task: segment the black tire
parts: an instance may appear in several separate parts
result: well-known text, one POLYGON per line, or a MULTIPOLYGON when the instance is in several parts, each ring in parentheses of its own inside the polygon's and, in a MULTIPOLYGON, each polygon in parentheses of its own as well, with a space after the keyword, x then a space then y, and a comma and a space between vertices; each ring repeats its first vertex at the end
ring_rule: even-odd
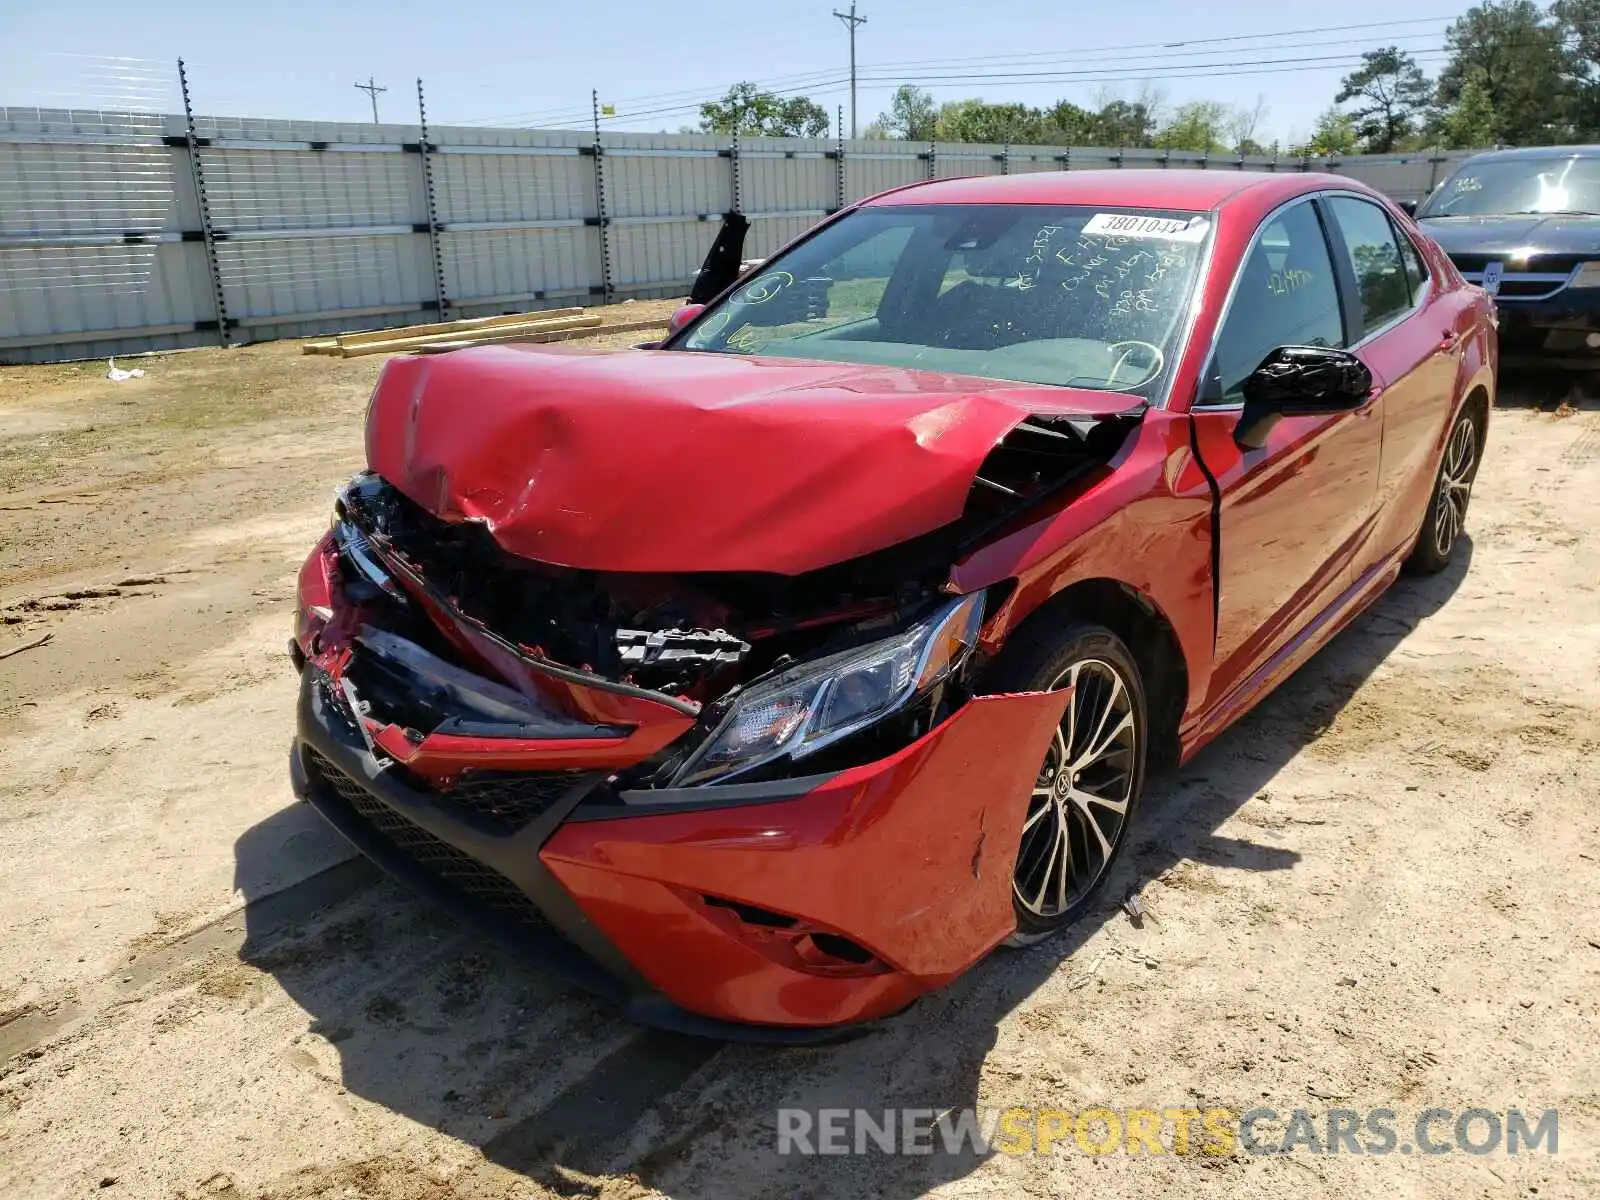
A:
POLYGON ((1007 945, 1031 945, 1071 925, 1095 903, 1127 841, 1144 787, 1148 745, 1148 706, 1139 667, 1126 646, 1111 630, 1097 624, 1073 621, 1053 625, 1040 613, 1007 643, 985 677, 983 689, 989 693, 1052 690, 1077 673, 1079 685, 1044 764, 1029 806, 1013 872, 1013 901, 1018 927, 1007 945), (1097 733, 1107 749, 1100 757, 1085 762, 1097 733), (1074 773, 1059 770, 1057 760, 1083 763, 1074 773), (1064 850, 1073 872, 1069 877, 1065 862, 1051 872, 1064 850), (1108 737, 1108 730, 1121 730, 1126 720, 1127 732, 1108 737), (1120 814, 1114 803, 1125 795, 1120 814), (1089 726, 1100 717, 1098 730, 1089 726), (1062 756, 1070 734, 1072 744, 1062 756))
POLYGON ((1464 525, 1472 487, 1481 459, 1483 438, 1481 423, 1469 405, 1459 414, 1447 440, 1418 538, 1405 564, 1407 570, 1416 574, 1432 574, 1442 571, 1451 562, 1464 525))

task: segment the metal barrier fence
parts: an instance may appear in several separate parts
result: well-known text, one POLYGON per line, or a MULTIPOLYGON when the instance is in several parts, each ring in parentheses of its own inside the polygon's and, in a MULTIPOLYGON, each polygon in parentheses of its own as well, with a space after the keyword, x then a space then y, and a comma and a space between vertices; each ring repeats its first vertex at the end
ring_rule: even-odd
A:
POLYGON ((752 220, 748 254, 767 255, 831 211, 875 192, 924 178, 1106 168, 1326 171, 1358 178, 1400 199, 1421 199, 1466 152, 1314 159, 1092 148, 523 130, 427 126, 420 80, 417 125, 354 124, 194 116, 182 67, 174 81, 154 66, 136 68, 136 94, 118 96, 115 110, 0 108, 0 362, 47 361, 306 335, 435 319, 684 294, 725 212, 739 210, 752 220))

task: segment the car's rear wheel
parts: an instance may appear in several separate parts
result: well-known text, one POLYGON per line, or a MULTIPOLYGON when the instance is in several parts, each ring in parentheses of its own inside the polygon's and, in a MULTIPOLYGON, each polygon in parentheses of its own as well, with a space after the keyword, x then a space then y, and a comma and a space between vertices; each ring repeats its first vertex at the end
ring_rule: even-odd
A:
POLYGON ((1104 885, 1125 842, 1143 788, 1147 750, 1147 700, 1137 665, 1124 643, 1108 629, 1094 624, 1075 623, 1050 629, 1037 626, 1018 632, 1023 644, 1011 644, 988 683, 991 690, 1038 691, 1072 687, 1074 692, 1043 760, 1028 805, 1013 874, 1013 900, 1018 926, 1008 945, 1030 945, 1070 925, 1090 907, 1104 885))
POLYGON ((1407 566, 1415 572, 1429 574, 1443 570, 1450 562, 1464 525, 1472 486, 1479 464, 1481 436, 1477 420, 1469 407, 1458 416, 1448 438, 1418 541, 1407 561, 1407 566))

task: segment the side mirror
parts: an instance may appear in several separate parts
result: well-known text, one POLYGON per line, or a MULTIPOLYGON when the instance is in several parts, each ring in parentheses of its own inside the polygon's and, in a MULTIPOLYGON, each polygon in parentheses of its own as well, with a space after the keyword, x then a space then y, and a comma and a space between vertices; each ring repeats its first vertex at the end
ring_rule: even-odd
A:
POLYGON ((1370 371, 1360 359, 1346 350, 1312 346, 1285 346, 1274 349, 1242 383, 1244 405, 1233 439, 1243 450, 1261 449, 1270 431, 1282 417, 1336 414, 1360 408, 1369 399, 1373 383, 1370 371))
POLYGON ((679 307, 671 316, 668 323, 668 336, 674 335, 699 316, 706 306, 699 303, 688 303, 679 307))
POLYGON ((1397 206, 1409 216, 1414 217, 1420 202, 1413 200, 1399 201, 1397 206))

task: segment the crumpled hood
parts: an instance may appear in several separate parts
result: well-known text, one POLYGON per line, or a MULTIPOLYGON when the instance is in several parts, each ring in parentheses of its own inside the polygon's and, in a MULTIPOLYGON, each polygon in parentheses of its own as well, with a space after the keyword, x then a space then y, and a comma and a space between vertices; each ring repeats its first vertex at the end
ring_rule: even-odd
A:
POLYGON ((889 547, 958 519, 981 462, 998 441, 1029 413, 1107 415, 1129 408, 1128 395, 1005 383, 894 368, 677 351, 587 351, 556 347, 488 346, 442 354, 396 357, 387 364, 373 397, 366 430, 367 464, 412 500, 443 520, 482 520, 502 547, 514 555, 562 566, 614 572, 752 571, 796 574, 889 547))
POLYGON ((1600 218, 1580 215, 1511 214, 1498 216, 1423 218, 1418 221, 1419 227, 1449 254, 1477 254, 1502 257, 1521 251, 1533 254, 1594 255, 1600 258, 1600 218))

